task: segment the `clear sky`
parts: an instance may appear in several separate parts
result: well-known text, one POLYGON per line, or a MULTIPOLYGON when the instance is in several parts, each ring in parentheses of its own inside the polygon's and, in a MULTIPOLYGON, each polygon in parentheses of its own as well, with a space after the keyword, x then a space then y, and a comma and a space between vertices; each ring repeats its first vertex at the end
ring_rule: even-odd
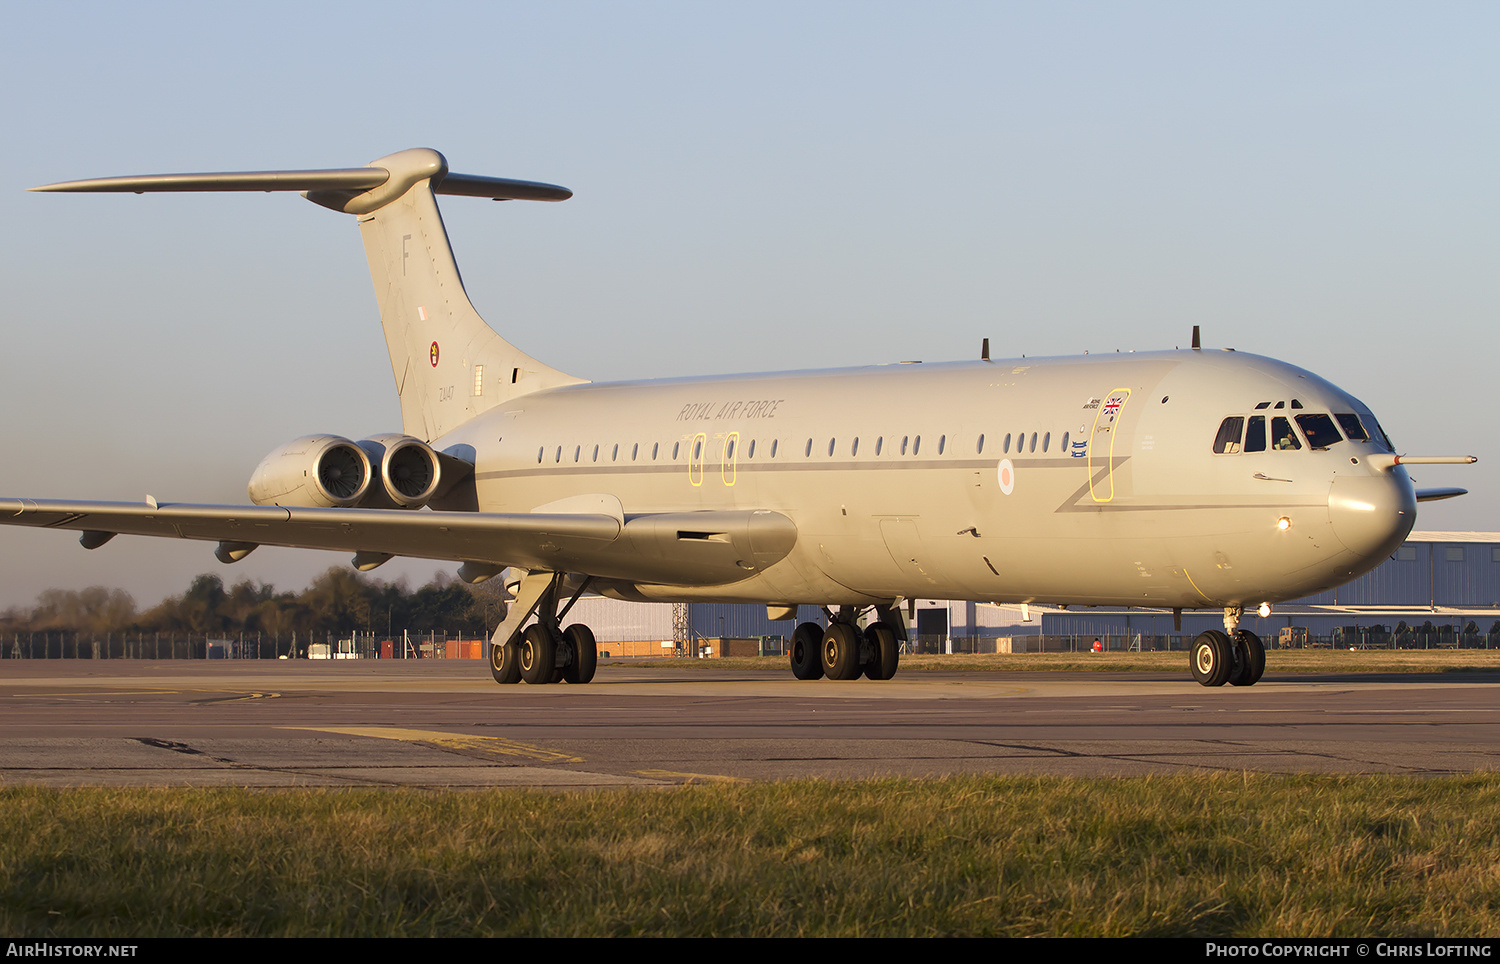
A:
MULTIPOLYGON (((1500 352, 1500 9, 1487 3, 449 3, 426 7, 365 1, 357 4, 6 4, 0 45, 5 151, 0 156, 1 493, 34 497, 243 502, 249 473, 271 448, 311 431, 361 436, 399 429, 399 413, 367 268, 353 221, 288 195, 28 195, 26 186, 79 177, 173 171, 355 166, 404 147, 433 146, 460 172, 553 181, 577 192, 563 205, 444 199, 444 214, 472 300, 489 321, 527 352, 591 380, 974 357, 987 335, 997 356, 1182 347, 1197 323, 1207 344, 1267 354, 1316 371, 1371 404, 1400 450, 1413 454, 1479 454, 1479 466, 1422 469, 1419 484, 1468 486, 1471 496, 1421 508, 1421 529, 1500 529, 1500 449, 1486 420, 1500 352)), ((0 605, 27 604, 44 588, 122 585, 148 606, 204 570, 294 588, 345 555, 262 549, 232 568, 213 560, 211 545, 123 537, 90 553, 70 534, 0 529, 0 605)), ((377 571, 425 580, 437 567, 426 561, 377 571)))

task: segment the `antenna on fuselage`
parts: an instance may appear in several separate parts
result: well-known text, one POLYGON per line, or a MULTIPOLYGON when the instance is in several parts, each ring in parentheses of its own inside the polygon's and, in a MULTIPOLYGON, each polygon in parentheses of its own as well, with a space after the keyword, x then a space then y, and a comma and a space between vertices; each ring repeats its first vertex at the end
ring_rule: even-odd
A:
POLYGON ((1201 350, 1200 331, 1200 326, 1194 325, 1192 328, 1192 337, 1191 346, 1193 350, 1201 350))
POLYGON ((989 340, 986 336, 982 341, 981 356, 981 360, 990 361, 990 353, 989 340))

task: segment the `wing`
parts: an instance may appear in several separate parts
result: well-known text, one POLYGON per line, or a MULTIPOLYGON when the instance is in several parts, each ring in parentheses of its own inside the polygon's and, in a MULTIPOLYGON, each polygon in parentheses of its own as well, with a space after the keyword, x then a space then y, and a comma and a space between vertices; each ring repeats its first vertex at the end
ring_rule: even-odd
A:
POLYGON ((796 528, 789 518, 768 510, 658 513, 628 517, 601 512, 494 513, 66 501, 0 498, 0 524, 81 531, 84 546, 96 549, 118 533, 218 542, 231 560, 260 545, 351 551, 370 557, 402 556, 569 572, 640 582, 679 585, 716 585, 743 580, 788 555, 796 540, 796 528))

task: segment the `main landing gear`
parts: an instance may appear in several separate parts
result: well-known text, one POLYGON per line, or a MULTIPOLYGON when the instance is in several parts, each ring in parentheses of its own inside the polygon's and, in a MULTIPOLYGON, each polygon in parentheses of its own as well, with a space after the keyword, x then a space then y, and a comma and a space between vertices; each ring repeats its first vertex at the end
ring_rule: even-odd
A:
POLYGON ((889 680, 895 675, 899 661, 898 638, 899 617, 889 606, 877 606, 876 611, 880 619, 861 629, 855 624, 859 613, 854 607, 844 606, 836 614, 830 613, 827 629, 811 622, 798 625, 793 634, 789 655, 793 675, 800 680, 818 679, 826 675, 829 679, 854 680, 862 674, 873 680, 889 680))
POLYGON ((1194 679, 1204 686, 1216 687, 1228 683, 1235 686, 1253 686, 1261 677, 1265 668, 1265 651, 1260 638, 1251 631, 1237 627, 1243 611, 1238 607, 1227 607, 1225 611, 1225 632, 1210 630, 1199 635, 1194 641, 1191 651, 1191 669, 1194 679))
POLYGON ((587 683, 594 677, 597 665, 597 646, 593 632, 584 624, 573 624, 562 630, 559 621, 582 594, 588 583, 584 579, 559 613, 558 604, 564 580, 562 574, 538 572, 525 577, 508 614, 491 639, 490 654, 492 675, 499 684, 513 684, 522 680, 535 685, 560 682, 587 683), (521 627, 534 611, 539 618, 522 632, 521 627))

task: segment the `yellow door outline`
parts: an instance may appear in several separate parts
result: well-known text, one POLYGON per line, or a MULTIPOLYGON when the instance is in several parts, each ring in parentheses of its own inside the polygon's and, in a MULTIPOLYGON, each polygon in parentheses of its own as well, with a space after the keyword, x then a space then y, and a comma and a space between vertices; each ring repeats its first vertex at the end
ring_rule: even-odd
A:
POLYGON ((700 432, 693 436, 690 442, 688 465, 689 479, 692 486, 698 487, 702 485, 704 472, 704 461, 707 437, 705 433, 700 432))
POLYGON ((1099 503, 1111 502, 1114 496, 1113 472, 1114 462, 1113 452, 1120 417, 1132 391, 1127 388, 1117 388, 1112 390, 1096 411, 1093 429, 1090 434, 1088 449, 1088 467, 1090 492, 1092 500, 1099 503), (1108 433, 1108 451, 1106 457, 1106 472, 1109 483, 1107 496, 1095 488, 1094 455, 1101 441, 1100 433, 1108 433))
POLYGON ((723 481, 726 486, 733 486, 737 478, 737 469, 738 443, 741 435, 736 431, 728 433, 725 437, 721 461, 721 473, 723 481))

